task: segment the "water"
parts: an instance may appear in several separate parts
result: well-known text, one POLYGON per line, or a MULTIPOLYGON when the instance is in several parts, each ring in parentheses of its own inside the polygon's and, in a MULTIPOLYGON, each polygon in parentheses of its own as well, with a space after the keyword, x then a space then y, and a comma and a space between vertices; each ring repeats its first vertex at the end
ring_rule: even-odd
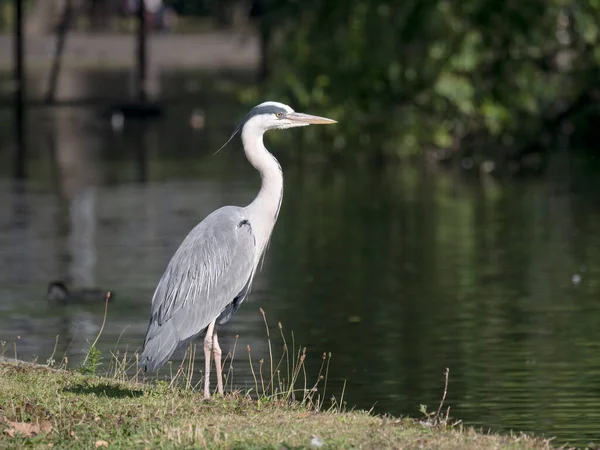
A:
MULTIPOLYGON (((577 445, 600 440, 600 209, 600 185, 593 159, 558 155, 542 178, 501 182, 488 179, 478 181, 423 165, 391 167, 381 171, 335 165, 298 165, 281 150, 303 134, 293 129, 294 139, 286 143, 269 143, 285 170, 285 197, 270 249, 251 296, 231 322, 221 329, 221 345, 226 353, 238 337, 235 384, 249 388, 255 385, 247 369, 247 345, 251 345, 256 370, 259 358, 269 359, 260 307, 267 311, 276 353, 280 355, 277 322, 295 334, 296 343, 307 347, 309 379, 315 379, 323 352, 332 352, 328 391, 339 397, 345 379, 347 404, 384 413, 418 416, 420 403, 436 410, 442 394, 445 368, 451 369, 447 403, 453 416, 471 424, 499 431, 516 430, 531 431, 577 445)), ((108 359, 111 351, 140 348, 148 320, 150 298, 167 262, 187 232, 209 212, 224 204, 247 204, 255 195, 260 180, 241 154, 239 142, 212 157, 232 128, 231 119, 245 113, 226 93, 216 101, 199 93, 194 99, 170 109, 165 119, 144 126, 126 121, 123 131, 112 131, 109 119, 87 109, 36 110, 31 115, 29 179, 22 183, 10 179, 10 140, 4 139, 0 154, 0 333, 5 355, 44 361, 54 352, 58 360, 66 353, 74 367, 80 362, 102 323, 103 304, 51 309, 44 298, 47 282, 64 278, 79 286, 100 286, 116 292, 99 345, 108 359), (200 106, 207 111, 207 128, 193 131, 188 122, 191 111, 200 106)), ((166 91, 182 84, 181 75, 163 79, 166 91)), ((10 135, 10 122, 2 121, 2 136, 10 135)))

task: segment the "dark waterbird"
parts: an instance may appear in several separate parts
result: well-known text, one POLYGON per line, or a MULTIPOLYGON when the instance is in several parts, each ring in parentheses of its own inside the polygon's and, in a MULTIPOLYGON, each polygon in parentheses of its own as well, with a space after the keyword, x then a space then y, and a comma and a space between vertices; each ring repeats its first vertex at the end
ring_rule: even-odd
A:
MULTIPOLYGON (((106 301, 107 294, 109 291, 97 288, 90 288, 68 289, 65 283, 59 280, 56 280, 49 283, 47 291, 47 299, 49 303, 54 306, 58 306, 72 304, 101 303, 106 301)), ((109 301, 114 300, 114 292, 110 291, 109 301)))
POLYGON ((139 364, 147 370, 154 371, 164 365, 174 352, 196 338, 204 335, 205 370, 204 375, 204 397, 209 398, 211 353, 215 361, 218 392, 223 395, 221 365, 221 350, 217 340, 216 324, 223 324, 231 318, 249 293, 260 260, 266 249, 281 206, 283 194, 283 177, 281 167, 273 155, 264 147, 263 136, 267 130, 306 126, 312 124, 332 124, 334 120, 295 112, 289 106, 275 102, 265 102, 253 108, 235 130, 225 145, 240 131, 245 155, 261 175, 262 183, 257 197, 247 207, 225 206, 210 214, 189 233, 172 258, 158 284, 152 300, 151 315, 139 364))

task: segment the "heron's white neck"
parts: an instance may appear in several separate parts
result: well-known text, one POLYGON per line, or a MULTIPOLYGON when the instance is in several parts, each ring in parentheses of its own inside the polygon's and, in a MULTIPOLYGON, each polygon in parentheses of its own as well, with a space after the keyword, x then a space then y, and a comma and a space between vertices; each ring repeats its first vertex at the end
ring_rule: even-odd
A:
POLYGON ((248 123, 242 131, 241 136, 246 156, 249 161, 260 173, 262 182, 260 190, 253 202, 246 207, 254 231, 257 238, 257 243, 261 253, 265 249, 278 216, 283 194, 283 176, 281 168, 274 156, 265 148, 263 141, 263 133, 248 123))

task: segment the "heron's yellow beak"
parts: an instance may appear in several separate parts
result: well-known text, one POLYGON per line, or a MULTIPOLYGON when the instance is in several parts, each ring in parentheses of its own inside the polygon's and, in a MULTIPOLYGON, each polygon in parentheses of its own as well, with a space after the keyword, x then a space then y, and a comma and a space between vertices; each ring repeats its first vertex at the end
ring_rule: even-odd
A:
POLYGON ((323 117, 306 114, 294 112, 286 115, 286 118, 294 122, 310 124, 330 124, 337 123, 337 121, 323 117))

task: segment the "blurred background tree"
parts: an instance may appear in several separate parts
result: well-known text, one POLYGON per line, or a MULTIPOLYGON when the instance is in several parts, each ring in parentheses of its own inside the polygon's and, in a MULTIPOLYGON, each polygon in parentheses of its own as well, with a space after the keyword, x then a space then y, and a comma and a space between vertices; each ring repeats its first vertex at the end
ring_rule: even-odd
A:
POLYGON ((581 132, 592 118, 599 124, 600 76, 600 50, 599 46, 600 0, 468 0, 457 2, 445 0, 408 0, 354 1, 312 0, 283 2, 266 0, 264 23, 272 37, 268 46, 271 68, 266 89, 270 97, 286 100, 302 109, 317 111, 340 119, 340 127, 313 131, 335 133, 336 148, 341 149, 351 142, 363 144, 364 156, 377 159, 422 153, 424 149, 444 149, 431 153, 438 159, 469 156, 471 163, 519 161, 552 141, 552 135, 559 128, 570 134, 576 128, 581 132))

